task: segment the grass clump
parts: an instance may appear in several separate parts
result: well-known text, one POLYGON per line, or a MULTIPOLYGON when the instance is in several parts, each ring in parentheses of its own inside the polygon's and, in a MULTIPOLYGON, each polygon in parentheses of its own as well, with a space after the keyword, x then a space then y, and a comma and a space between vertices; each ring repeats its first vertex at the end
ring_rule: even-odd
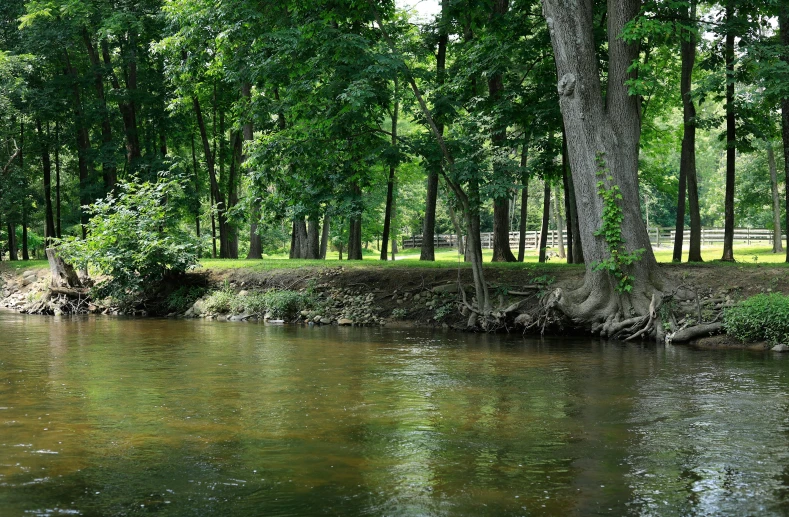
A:
POLYGON ((724 328, 729 335, 746 342, 767 341, 771 343, 789 343, 789 297, 778 293, 756 295, 727 310, 724 315, 724 328))

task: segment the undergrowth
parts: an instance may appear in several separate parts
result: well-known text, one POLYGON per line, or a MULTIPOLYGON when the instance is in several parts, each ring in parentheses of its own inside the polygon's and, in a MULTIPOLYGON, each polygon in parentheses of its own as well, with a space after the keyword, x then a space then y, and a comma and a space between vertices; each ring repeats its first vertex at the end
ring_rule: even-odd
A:
POLYGON ((789 296, 777 293, 756 295, 727 310, 724 315, 724 327, 727 334, 745 342, 767 341, 773 343, 789 343, 789 296))

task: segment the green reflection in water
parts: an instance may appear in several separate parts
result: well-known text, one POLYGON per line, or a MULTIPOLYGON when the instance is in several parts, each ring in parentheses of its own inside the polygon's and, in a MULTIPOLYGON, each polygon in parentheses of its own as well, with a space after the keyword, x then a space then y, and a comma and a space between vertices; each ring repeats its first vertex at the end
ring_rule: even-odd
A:
POLYGON ((771 355, 712 352, 578 340, 554 341, 420 331, 286 327, 194 321, 42 318, 0 313, 0 515, 351 515, 783 515, 788 513, 787 361, 771 355))

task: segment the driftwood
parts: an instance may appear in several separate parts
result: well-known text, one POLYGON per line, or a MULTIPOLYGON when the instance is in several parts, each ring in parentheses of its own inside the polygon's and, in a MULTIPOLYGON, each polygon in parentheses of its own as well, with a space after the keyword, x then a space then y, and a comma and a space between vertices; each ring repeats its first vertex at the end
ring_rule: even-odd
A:
POLYGON ((696 338, 705 337, 721 333, 723 329, 723 324, 719 322, 715 322, 715 323, 696 325, 675 332, 671 338, 672 342, 687 342, 696 338))
POLYGON ((49 264, 51 275, 50 288, 68 288, 72 289, 84 287, 73 267, 58 256, 54 248, 46 248, 46 254, 49 264))
POLYGON ((84 288, 78 288, 56 287, 50 287, 49 289, 50 293, 57 295, 62 295, 70 297, 84 297, 88 295, 90 289, 84 288))

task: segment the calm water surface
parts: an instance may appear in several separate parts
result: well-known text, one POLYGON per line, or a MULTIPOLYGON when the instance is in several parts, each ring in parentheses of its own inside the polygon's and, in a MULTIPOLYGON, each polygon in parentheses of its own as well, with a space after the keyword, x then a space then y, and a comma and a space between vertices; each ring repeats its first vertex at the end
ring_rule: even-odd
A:
POLYGON ((409 330, 285 327, 194 321, 44 318, 0 313, 0 517, 68 515, 101 516, 474 515, 789 515, 789 358, 768 353, 714 352, 580 340, 541 340, 409 330))

